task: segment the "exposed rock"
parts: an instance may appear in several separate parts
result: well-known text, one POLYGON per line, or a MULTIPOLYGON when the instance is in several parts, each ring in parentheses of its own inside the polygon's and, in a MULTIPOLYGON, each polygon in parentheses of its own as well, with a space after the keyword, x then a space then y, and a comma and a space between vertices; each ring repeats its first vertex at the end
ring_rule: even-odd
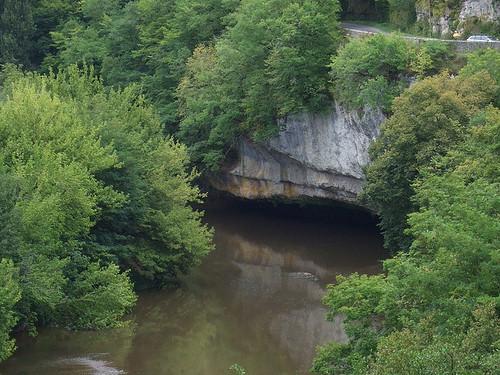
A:
POLYGON ((460 13, 458 17, 459 21, 457 30, 459 33, 463 33, 467 23, 472 21, 489 22, 497 23, 500 22, 500 1, 496 0, 467 0, 463 2, 461 8, 460 13))
POLYGON ((347 111, 337 104, 327 114, 303 114, 290 117, 281 124, 282 129, 278 135, 263 144, 257 144, 247 139, 242 139, 239 148, 239 160, 233 167, 222 173, 211 178, 212 185, 216 188, 242 198, 254 199, 275 197, 292 198, 308 197, 313 198, 324 198, 346 203, 357 204, 356 199, 362 188, 364 178, 363 167, 369 162, 368 147, 379 134, 379 127, 385 118, 379 110, 347 111))
POLYGON ((447 7, 444 11, 444 14, 438 16, 429 14, 429 9, 420 7, 417 4, 416 9, 417 22, 422 23, 429 23, 429 17, 431 18, 430 23, 432 35, 439 35, 443 36, 451 34, 451 30, 450 25, 453 21, 451 13, 447 7))
POLYGON ((472 18, 476 18, 480 19, 484 21, 493 22, 498 22, 500 18, 500 1, 496 0, 465 0, 462 5, 459 17, 460 22, 464 22, 472 18))
POLYGON ((437 14, 430 15, 428 5, 416 4, 416 10, 417 22, 424 23, 430 23, 433 35, 448 36, 457 32, 459 36, 464 32, 464 28, 467 23, 476 21, 485 22, 500 22, 500 1, 496 0, 465 0, 451 8, 444 8, 441 14, 437 14))

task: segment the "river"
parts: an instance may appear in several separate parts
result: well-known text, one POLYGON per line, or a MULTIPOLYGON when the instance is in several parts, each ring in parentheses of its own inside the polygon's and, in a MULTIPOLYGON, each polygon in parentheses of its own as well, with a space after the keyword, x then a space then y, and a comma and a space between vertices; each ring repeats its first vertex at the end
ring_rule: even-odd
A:
POLYGON ((338 215, 322 215, 321 219, 299 207, 287 210, 275 209, 270 206, 254 206, 233 202, 208 210, 207 222, 216 229, 216 248, 192 274, 184 279, 178 290, 142 292, 127 327, 97 332, 71 332, 59 329, 41 329, 37 338, 19 337, 17 353, 0 367, 0 374, 60 375, 68 374, 193 375, 225 375, 232 364, 237 363, 244 367, 249 375, 280 375, 307 374, 317 345, 334 340, 342 342, 346 340, 340 317, 333 322, 325 321, 326 310, 320 302, 327 284, 333 282, 336 275, 355 272, 371 274, 380 271, 380 260, 385 257, 381 238, 374 223, 358 213, 343 212, 338 215))

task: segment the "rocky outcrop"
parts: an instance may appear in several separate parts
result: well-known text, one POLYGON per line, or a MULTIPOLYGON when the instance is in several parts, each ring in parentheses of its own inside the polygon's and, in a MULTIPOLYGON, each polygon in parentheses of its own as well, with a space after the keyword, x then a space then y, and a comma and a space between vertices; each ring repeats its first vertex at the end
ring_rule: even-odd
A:
POLYGON ((379 126, 385 118, 381 112, 373 110, 357 111, 348 111, 336 104, 327 114, 304 114, 292 116, 282 122, 280 134, 264 143, 258 144, 246 139, 242 139, 239 146, 239 160, 223 172, 211 178, 211 184, 216 188, 239 197, 251 199, 268 198, 323 198, 351 204, 357 204, 356 198, 362 188, 364 178, 363 167, 369 162, 368 147, 379 134, 379 126))
POLYGON ((500 1, 496 0, 467 0, 463 2, 458 19, 458 25, 457 29, 458 33, 463 33, 468 23, 475 22, 499 24, 500 20, 500 1))
POLYGON ((476 18, 489 22, 498 22, 500 19, 500 1, 496 0, 465 0, 462 5, 459 16, 459 22, 465 22, 469 19, 476 18))
POLYGON ((466 28, 475 23, 498 23, 500 20, 500 1, 496 0, 465 0, 451 8, 445 7, 439 10, 439 14, 434 13, 430 15, 428 4, 424 2, 416 5, 417 22, 430 24, 433 35, 448 36, 454 35, 458 37, 464 33, 466 28))
POLYGON ((448 36, 452 33, 451 26, 453 19, 452 11, 448 8, 444 8, 444 13, 439 15, 431 15, 428 7, 422 7, 417 4, 416 7, 416 12, 417 22, 421 24, 430 24, 432 35, 448 36))

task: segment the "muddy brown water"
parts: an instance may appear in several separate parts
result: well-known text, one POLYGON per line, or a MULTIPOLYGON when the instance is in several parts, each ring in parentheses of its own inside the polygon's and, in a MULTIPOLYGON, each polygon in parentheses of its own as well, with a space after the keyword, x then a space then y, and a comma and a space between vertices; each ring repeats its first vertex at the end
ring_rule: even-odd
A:
POLYGON ((102 374, 158 375, 225 375, 232 364, 238 363, 246 369, 248 375, 280 375, 307 374, 317 346, 333 340, 342 342, 346 340, 340 317, 331 323, 325 320, 326 309, 320 304, 327 284, 334 281, 336 275, 356 272, 372 274, 380 271, 380 260, 385 257, 380 236, 374 223, 365 217, 358 220, 352 217, 360 213, 343 213, 340 217, 316 219, 302 217, 299 207, 292 214, 267 207, 257 209, 234 202, 208 211, 207 222, 216 228, 216 250, 204 260, 203 264, 184 280, 180 288, 173 291, 151 291, 140 293, 138 304, 130 318, 131 323, 125 328, 95 332, 73 332, 57 329, 42 329, 36 338, 19 337, 17 353, 0 366, 0 374, 77 375, 102 374))

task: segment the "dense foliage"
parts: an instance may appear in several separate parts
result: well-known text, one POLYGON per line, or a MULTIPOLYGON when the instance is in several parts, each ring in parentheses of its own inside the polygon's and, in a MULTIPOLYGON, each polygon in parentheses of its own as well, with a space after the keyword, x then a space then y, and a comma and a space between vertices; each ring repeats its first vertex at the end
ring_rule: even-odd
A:
MULTIPOLYGON (((262 141, 279 131, 280 122, 296 112, 328 110, 334 100, 349 109, 380 108, 389 117, 371 151, 372 164, 366 169, 367 181, 362 198, 380 216, 386 246, 396 256, 384 262, 384 275, 339 277, 325 297, 330 319, 343 313, 350 342, 329 344, 320 349, 312 370, 319 375, 378 374, 498 374, 500 331, 499 205, 500 163, 500 52, 488 49, 472 54, 462 70, 454 66, 461 61, 445 44, 430 41, 417 46, 394 34, 359 39, 346 40, 338 22, 340 15, 389 22, 406 31, 415 26, 426 33, 432 25, 416 23, 416 6, 427 11, 432 18, 459 9, 459 1, 369 0, 0 0, 0 181, 0 362, 13 353, 12 331, 34 331, 41 325, 86 329, 117 327, 136 301, 134 287, 172 285, 212 249, 211 232, 202 222, 202 213, 191 207, 204 197, 192 183, 198 175, 190 166, 194 163, 205 171, 215 171, 230 158, 241 136, 262 141), (24 73, 10 63, 40 72, 24 73)), ((233 365, 233 372, 245 373, 239 365, 233 365)))
POLYGON ((499 248, 500 128, 500 110, 492 104, 499 84, 477 61, 498 53, 487 52, 471 58, 468 66, 454 79, 443 74, 417 83, 395 101, 395 112, 384 127, 382 136, 374 149, 374 163, 369 170, 370 183, 366 195, 377 195, 382 215, 397 215, 385 222, 389 245, 401 245, 401 225, 409 213, 407 236, 410 251, 401 253, 384 262, 385 274, 376 276, 354 275, 339 278, 336 286, 330 286, 324 301, 328 305, 330 318, 340 313, 346 315, 345 326, 350 339, 348 344, 332 344, 320 348, 312 370, 320 375, 353 374, 492 374, 498 373, 500 332, 498 292, 500 288, 499 248))
POLYGON ((420 167, 427 165, 434 156, 446 153, 449 148, 464 137, 470 120, 478 111, 497 100, 499 80, 498 71, 492 76, 489 71, 484 69, 484 65, 495 66, 499 53, 489 51, 478 53, 470 58, 470 62, 456 79, 449 79, 446 73, 416 83, 393 103, 394 113, 382 127, 382 134, 373 145, 370 152, 373 161, 367 169, 367 183, 362 196, 381 216, 381 226, 384 234, 386 247, 393 251, 409 248, 408 237, 404 235, 407 215, 416 209, 416 203, 411 199, 414 193, 413 183, 419 176, 420 167))
POLYGON ((178 275, 197 263, 211 248, 211 233, 201 222, 201 213, 193 210, 188 204, 201 200, 198 189, 190 186, 195 174, 186 169, 188 161, 185 147, 163 136, 162 125, 155 114, 133 87, 122 90, 106 90, 92 72, 71 68, 56 75, 24 74, 10 68, 4 74, 0 115, 0 258, 4 259, 0 276, 1 340, 2 358, 8 354, 13 345, 6 338, 13 324, 33 331, 37 325, 60 325, 78 328, 99 328, 115 326, 136 301, 129 275, 135 280, 155 285, 165 285, 176 281, 178 275))
POLYGON ((32 42, 31 38, 34 32, 34 26, 31 1, 27 0, 2 0, 0 3, 0 30, 2 31, 0 35, 0 64, 11 62, 21 64, 25 64, 29 63, 32 42))
POLYGON ((54 31, 67 20, 79 12, 81 2, 77 0, 1 0, 0 5, 0 45, 0 64, 11 63, 22 65, 27 68, 35 68, 39 66, 47 55, 55 52, 50 33, 54 31))
POLYGON ((372 37, 350 40, 336 55, 332 56, 331 69, 332 90, 334 98, 349 107, 359 108, 366 106, 382 108, 387 112, 391 110, 392 100, 408 87, 413 77, 421 77, 438 72, 454 57, 449 46, 435 41, 425 43, 422 47, 418 47, 399 36, 378 34, 372 37))
POLYGON ((46 71, 51 67, 64 67, 74 64, 93 65, 97 73, 101 75, 107 85, 122 86, 132 82, 141 83, 143 92, 156 106, 160 113, 162 122, 172 127, 177 123, 177 112, 175 90, 184 72, 185 62, 197 44, 209 41, 221 34, 229 20, 229 14, 239 5, 239 0, 177 0, 173 1, 153 0, 5 0, 0 2, 0 63, 15 63, 30 68, 42 67, 46 71))
POLYGON ((16 270, 12 261, 3 258, 0 262, 0 361, 4 360, 10 355, 11 355, 14 348, 14 340, 11 339, 9 334, 11 330, 17 322, 17 317, 15 313, 15 305, 20 300, 21 296, 19 284, 16 280, 16 270))
POLYGON ((173 1, 151 0, 123 1, 110 0, 100 1, 86 0, 78 16, 63 24, 52 36, 57 47, 58 54, 45 60, 45 65, 54 65, 65 66, 76 63, 93 64, 102 76, 106 84, 116 86, 125 85, 131 82, 140 82, 147 97, 155 104, 161 115, 161 120, 172 130, 177 122, 177 111, 175 90, 185 70, 185 62, 198 44, 209 41, 221 34, 228 20, 228 16, 238 4, 240 0, 177 0, 173 1))
POLYGON ((327 85, 328 70, 327 65, 330 57, 336 50, 341 38, 337 20, 339 9, 338 1, 324 0, 319 1, 301 0, 244 0, 234 15, 233 25, 213 46, 199 46, 188 63, 187 72, 179 87, 182 120, 179 137, 189 145, 196 160, 212 169, 217 168, 224 159, 236 136, 244 134, 260 140, 278 131, 277 121, 289 114, 307 109, 319 112, 330 101, 327 85))
MULTIPOLYGON (((92 65, 107 86, 121 87, 138 82, 145 97, 155 105, 167 133, 176 135, 188 145, 192 161, 204 169, 218 169, 225 159, 231 158, 232 147, 241 135, 258 140, 265 139, 279 130, 278 122, 289 114, 306 110, 317 112, 327 107, 333 96, 339 101, 351 106, 380 106, 389 112, 392 99, 401 93, 415 75, 421 76, 438 72, 453 56, 445 45, 431 42, 418 49, 401 38, 381 35, 361 40, 349 41, 336 57, 336 50, 343 41, 338 22, 341 4, 337 1, 283 0, 178 0, 166 2, 159 0, 87 0, 80 2, 61 0, 54 2, 41 1, 22 1, 28 32, 14 31, 27 37, 18 54, 25 54, 25 58, 16 58, 6 50, 3 61, 21 63, 30 66, 42 65, 45 70, 73 65, 92 65), (334 84, 327 84, 330 76, 334 84)), ((4 13, 13 8, 6 3, 4 13)), ((388 7, 382 3, 377 2, 384 10, 388 7)))

